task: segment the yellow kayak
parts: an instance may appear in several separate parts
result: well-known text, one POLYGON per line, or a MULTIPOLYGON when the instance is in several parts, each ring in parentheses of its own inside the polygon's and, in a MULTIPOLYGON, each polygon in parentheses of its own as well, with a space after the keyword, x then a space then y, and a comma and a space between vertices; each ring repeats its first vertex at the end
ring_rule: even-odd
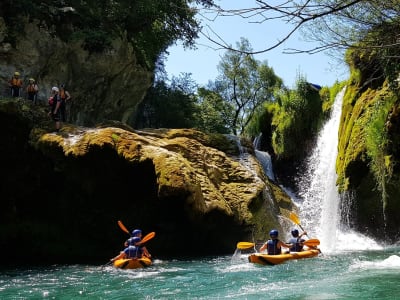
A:
POLYGON ((114 267, 122 269, 131 269, 144 268, 150 266, 152 263, 151 259, 147 257, 143 257, 139 259, 118 259, 113 262, 114 267))
POLYGON ((269 255, 264 253, 260 253, 252 254, 248 257, 249 262, 264 265, 274 265, 283 263, 289 260, 308 258, 318 256, 319 252, 320 254, 319 250, 315 249, 309 249, 311 250, 307 250, 300 252, 292 252, 285 254, 273 255, 269 255))

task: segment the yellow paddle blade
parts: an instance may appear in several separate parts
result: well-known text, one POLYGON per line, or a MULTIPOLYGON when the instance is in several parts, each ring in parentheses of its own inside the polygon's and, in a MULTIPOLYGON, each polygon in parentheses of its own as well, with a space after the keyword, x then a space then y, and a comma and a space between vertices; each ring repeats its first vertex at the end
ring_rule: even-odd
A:
POLYGON ((295 213, 291 212, 289 216, 289 217, 294 223, 298 225, 300 224, 300 220, 299 218, 295 213))
POLYGON ((140 244, 142 244, 153 238, 154 238, 155 234, 155 232, 151 232, 145 236, 140 242, 140 244))
POLYGON ((320 241, 317 239, 308 239, 310 240, 306 240, 303 244, 307 246, 315 247, 319 245, 320 245, 320 241))
POLYGON ((248 249, 254 247, 255 244, 250 242, 238 242, 237 245, 237 249, 241 250, 248 249))
POLYGON ((121 229, 122 230, 130 235, 130 232, 128 230, 120 220, 118 220, 118 224, 121 229))

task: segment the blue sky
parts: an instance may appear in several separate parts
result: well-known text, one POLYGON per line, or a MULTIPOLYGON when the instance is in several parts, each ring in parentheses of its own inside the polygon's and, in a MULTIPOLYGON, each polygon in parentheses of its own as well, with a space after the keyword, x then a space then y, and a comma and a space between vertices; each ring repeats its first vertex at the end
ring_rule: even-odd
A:
MULTIPOLYGON (((324 86, 330 86, 337 80, 341 81, 348 78, 348 73, 346 65, 324 53, 310 54, 283 54, 285 48, 309 49, 318 44, 304 41, 299 31, 282 45, 276 49, 262 54, 258 54, 254 56, 257 60, 265 62, 273 68, 276 74, 283 79, 285 85, 290 88, 294 87, 297 76, 300 72, 309 82, 324 86)), ((257 51, 267 48, 277 41, 283 38, 290 29, 289 25, 281 21, 269 21, 265 23, 251 23, 247 20, 239 17, 220 17, 215 20, 203 22, 203 31, 212 34, 210 28, 229 44, 234 45, 243 37, 248 39, 253 49, 257 51)), ((169 48, 169 54, 165 63, 169 77, 177 76, 181 73, 191 73, 194 80, 200 85, 204 85, 210 80, 215 80, 218 74, 217 66, 226 50, 217 48, 217 46, 201 35, 197 42, 197 50, 184 50, 180 44, 169 48)), ((255 1, 247 0, 241 0, 239 5, 239 0, 222 0, 215 2, 225 8, 241 8, 254 6, 255 1)))

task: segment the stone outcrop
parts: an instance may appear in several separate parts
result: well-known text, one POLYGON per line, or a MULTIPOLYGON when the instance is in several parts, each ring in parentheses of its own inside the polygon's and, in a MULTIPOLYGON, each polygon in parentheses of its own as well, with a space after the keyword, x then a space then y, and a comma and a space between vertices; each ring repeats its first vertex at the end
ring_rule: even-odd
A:
POLYGON ((0 155, 3 167, 1 211, 0 216, 2 241, 0 246, 7 251, 8 257, 18 257, 22 240, 30 245, 33 259, 39 262, 63 260, 68 262, 106 260, 122 248, 124 239, 129 236, 118 228, 116 220, 120 220, 131 230, 138 226, 146 232, 155 231, 157 236, 147 244, 154 256, 163 257, 185 257, 198 255, 234 253, 237 241, 265 239, 272 226, 281 229, 278 216, 294 209, 291 200, 280 188, 267 180, 260 165, 253 155, 252 146, 242 141, 240 149, 247 149, 246 153, 239 153, 238 141, 234 138, 222 135, 209 135, 193 130, 169 130, 165 129, 137 131, 117 122, 94 128, 79 127, 66 124, 59 133, 51 133, 52 123, 48 120, 44 110, 38 106, 30 106, 23 100, 0 100, 0 115, 3 143, 0 155))
POLYGON ((90 126, 108 120, 118 120, 124 123, 130 118, 143 98, 147 89, 151 85, 153 73, 137 64, 136 56, 130 44, 122 38, 113 40, 111 48, 101 53, 90 53, 84 49, 82 40, 76 39, 65 43, 53 34, 51 29, 46 28, 40 21, 28 21, 21 23, 23 30, 20 37, 16 41, 15 47, 3 41, 7 31, 4 20, 0 17, 0 95, 9 96, 8 81, 16 70, 20 72, 26 87, 29 77, 34 77, 39 87, 39 100, 45 103, 50 95, 51 87, 65 84, 73 99, 69 109, 68 121, 81 125, 90 126))

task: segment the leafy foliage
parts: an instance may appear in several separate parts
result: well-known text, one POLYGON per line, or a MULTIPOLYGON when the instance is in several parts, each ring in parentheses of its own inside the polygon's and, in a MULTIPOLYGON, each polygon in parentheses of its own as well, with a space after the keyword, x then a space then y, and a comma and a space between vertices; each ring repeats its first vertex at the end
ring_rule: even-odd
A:
POLYGON ((228 50, 222 59, 218 67, 220 74, 215 84, 215 92, 219 93, 226 102, 230 103, 234 110, 234 112, 231 129, 234 134, 240 134, 244 133, 246 127, 249 123, 258 107, 262 105, 263 102, 272 100, 274 90, 282 85, 282 81, 267 64, 263 64, 253 58, 255 57, 244 53, 251 51, 251 47, 247 39, 243 38, 237 45, 241 52, 228 50))
POLYGON ((111 40, 115 37, 127 38, 132 44, 139 55, 140 63, 149 68, 154 68, 154 65, 161 53, 165 52, 167 48, 178 40, 182 40, 186 47, 193 47, 200 27, 195 17, 196 9, 189 4, 195 3, 199 5, 209 6, 213 1, 207 0, 187 1, 183 0, 163 1, 141 0, 117 0, 113 1, 107 0, 100 1, 96 0, 58 0, 50 1, 34 0, 30 1, 24 0, 19 1, 5 0, 0 2, 0 17, 4 18, 10 30, 5 40, 15 45, 15 35, 21 31, 19 27, 23 18, 36 19, 40 20, 40 26, 46 25, 57 36, 66 41, 77 35, 83 37, 86 48, 90 51, 101 51, 107 48, 111 40))
POLYGON ((166 82, 161 80, 156 82, 153 87, 150 88, 146 96, 139 106, 134 127, 137 128, 143 128, 147 127, 152 128, 189 128, 196 127, 198 112, 197 99, 194 94, 193 88, 194 90, 193 82, 187 74, 183 77, 179 78, 174 78, 171 85, 169 87, 166 82))
POLYGON ((305 150, 307 145, 306 142, 312 138, 318 130, 322 121, 322 102, 319 93, 312 88, 305 78, 298 77, 295 90, 284 90, 276 97, 279 104, 279 109, 275 109, 275 114, 272 123, 273 130, 272 139, 272 143, 275 154, 283 158, 298 157, 303 155, 301 150, 305 150))

